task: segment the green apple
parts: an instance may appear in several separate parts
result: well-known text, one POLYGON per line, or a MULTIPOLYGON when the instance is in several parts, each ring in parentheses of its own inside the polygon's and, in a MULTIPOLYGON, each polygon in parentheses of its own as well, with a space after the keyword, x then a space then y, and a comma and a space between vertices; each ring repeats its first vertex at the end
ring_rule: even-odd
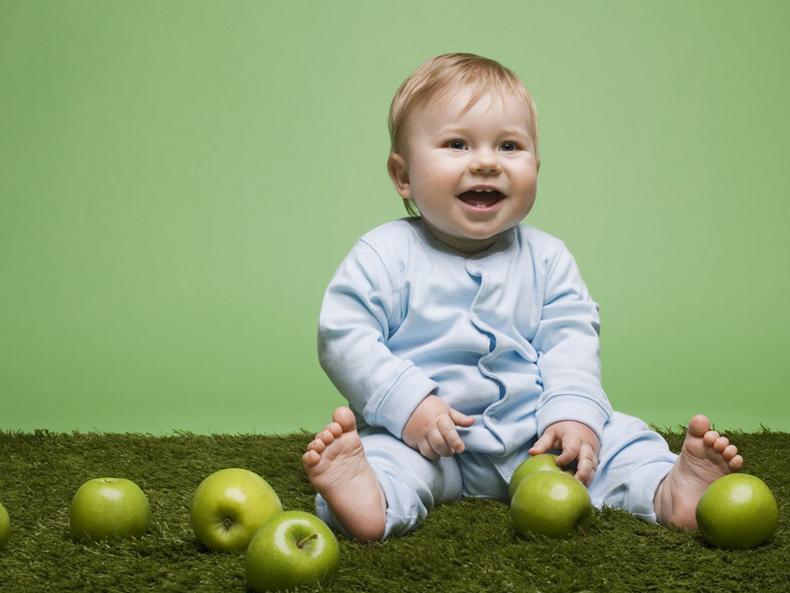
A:
POLYGON ((272 516, 282 512, 283 508, 277 494, 262 477, 246 469, 231 468, 218 471, 205 478, 196 490, 191 505, 191 523, 197 539, 208 549, 225 552, 245 550, 260 526, 272 516))
POLYGON ((337 540, 328 526, 315 515, 298 511, 288 511, 277 515, 267 521, 256 533, 247 550, 245 560, 245 571, 248 584, 258 593, 291 589, 301 585, 326 585, 331 581, 337 571, 340 561, 340 552, 337 540))
POLYGON ((696 517, 700 533, 709 543, 717 547, 740 549, 753 548, 765 542, 772 537, 778 525, 779 517, 777 502, 767 485, 757 477, 747 474, 733 473, 718 479, 707 488, 700 499, 696 508, 696 517))
POLYGON ((564 472, 546 471, 536 471, 521 481, 515 492, 511 501, 511 516, 517 532, 523 535, 532 534, 541 534, 555 539, 571 535, 575 529, 585 524, 591 515, 592 507, 588 491, 580 481, 564 472))
POLYGON ((7 544, 10 538, 11 530, 10 519, 8 514, 4 506, 0 503, 0 550, 2 550, 7 544))
POLYGON ((143 491, 131 480, 120 478, 99 478, 86 481, 77 491, 70 506, 70 527, 75 538, 79 540, 88 540, 123 539, 132 537, 139 538, 148 530, 151 515, 149 503, 143 491))
POLYGON ((575 475, 572 470, 560 468, 556 463, 557 454, 545 453, 529 457, 517 467, 510 480, 509 485, 509 497, 512 498, 518 486, 522 480, 535 471, 547 471, 564 472, 570 475, 575 475))

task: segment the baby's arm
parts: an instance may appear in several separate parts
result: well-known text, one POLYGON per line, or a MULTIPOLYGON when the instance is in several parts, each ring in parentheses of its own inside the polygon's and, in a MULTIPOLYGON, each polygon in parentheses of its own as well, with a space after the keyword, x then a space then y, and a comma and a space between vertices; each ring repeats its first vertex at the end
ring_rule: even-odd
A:
POLYGON ((474 418, 465 415, 452 408, 444 401, 433 395, 428 395, 416 408, 405 425, 401 439, 408 445, 419 452, 428 459, 435 460, 441 456, 448 457, 464 451, 465 447, 457 431, 456 426, 470 427, 474 422, 474 418))
POLYGON ((390 335, 397 330, 403 316, 399 291, 403 283, 397 275, 393 278, 380 256, 368 243, 360 240, 345 259, 333 278, 325 294, 319 321, 318 348, 319 360, 324 370, 342 395, 348 400, 352 409, 363 417, 368 425, 384 428, 400 439, 406 424, 418 406, 439 385, 408 359, 396 356, 387 345, 390 335))
POLYGON ((578 460, 575 476, 587 486, 591 483, 598 466, 599 440, 594 431, 584 424, 574 421, 560 421, 549 426, 540 438, 528 452, 531 456, 544 453, 552 449, 558 449, 563 452, 556 458, 556 463, 561 466, 571 463, 574 459, 578 460))
POLYGON ((597 466, 600 435, 604 425, 613 412, 601 385, 599 332, 600 324, 597 305, 591 298, 570 253, 563 248, 550 266, 545 284, 544 300, 539 327, 531 341, 538 353, 538 364, 544 389, 537 406, 538 433, 540 438, 529 454, 538 454, 554 448, 563 450, 557 462, 564 465, 578 458, 577 478, 588 485, 592 480, 597 466))

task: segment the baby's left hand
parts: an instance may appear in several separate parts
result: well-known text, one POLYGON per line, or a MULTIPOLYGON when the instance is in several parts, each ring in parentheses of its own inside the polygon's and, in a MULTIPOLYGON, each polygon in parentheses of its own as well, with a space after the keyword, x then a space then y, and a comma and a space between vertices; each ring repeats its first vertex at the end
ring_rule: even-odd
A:
POLYGON ((577 470, 574 476, 588 487, 592 481, 598 464, 599 441, 594 431, 584 424, 574 421, 560 421, 549 426, 541 437, 528 452, 531 456, 544 453, 552 449, 559 449, 563 452, 555 459, 558 466, 566 465, 578 458, 577 470))

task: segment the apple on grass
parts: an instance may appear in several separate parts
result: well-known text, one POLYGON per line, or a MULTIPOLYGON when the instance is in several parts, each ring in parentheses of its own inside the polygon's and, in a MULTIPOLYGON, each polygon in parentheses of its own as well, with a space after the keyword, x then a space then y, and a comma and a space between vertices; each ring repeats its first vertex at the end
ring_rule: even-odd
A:
POLYGON ((191 506, 191 523, 196 537, 205 547, 215 551, 229 552, 245 550, 260 526, 275 514, 281 513, 283 509, 277 494, 263 478, 251 471, 237 468, 219 470, 207 477, 198 487, 194 495, 191 506))
POLYGON ((331 581, 337 571, 340 561, 340 552, 337 540, 329 527, 315 515, 299 511, 286 511, 271 518, 258 530, 248 547, 245 559, 245 571, 248 584, 258 593, 291 589, 303 585, 326 585, 331 581))
POLYGON ((522 480, 511 499, 511 515, 516 531, 521 535, 538 534, 554 538, 566 537, 582 527, 590 518, 592 509, 589 493, 581 482, 572 476, 560 471, 536 471, 522 480))
POLYGON ((148 529, 151 515, 149 503, 143 491, 132 481, 122 478, 99 478, 86 481, 77 491, 70 506, 70 525, 73 536, 78 540, 93 540, 140 538, 148 529))
POLYGON ((535 471, 548 471, 563 472, 573 476, 575 472, 569 469, 560 468, 556 463, 557 454, 545 453, 529 457, 518 466, 511 477, 509 484, 509 496, 511 500, 520 482, 535 471))
POLYGON ((778 525, 779 513, 776 501, 768 486, 760 479, 749 474, 733 473, 716 480, 705 490, 696 507, 696 515, 699 531, 705 540, 716 547, 736 549, 752 548, 760 545, 772 537, 778 525))
POLYGON ((11 531, 10 520, 9 516, 4 506, 0 503, 0 550, 2 550, 7 544, 10 538, 11 531))

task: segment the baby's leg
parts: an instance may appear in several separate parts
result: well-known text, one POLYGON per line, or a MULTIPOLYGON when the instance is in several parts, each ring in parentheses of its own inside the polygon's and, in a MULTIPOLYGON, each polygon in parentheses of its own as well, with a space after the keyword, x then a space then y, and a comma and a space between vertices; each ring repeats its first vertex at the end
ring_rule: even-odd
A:
POLYGON ((729 443, 728 439, 711 430, 709 419, 701 414, 691 418, 681 453, 672 469, 658 487, 654 501, 657 519, 661 524, 671 524, 685 528, 697 528, 695 512, 696 506, 705 489, 715 480, 727 474, 739 471, 743 464, 743 459, 738 453, 737 448, 729 443))
POLYGON ((353 413, 346 408, 339 408, 335 413, 335 421, 311 443, 303 461, 309 479, 318 492, 316 503, 317 514, 335 528, 363 541, 376 541, 391 536, 400 536, 417 527, 437 503, 460 499, 463 483, 460 470, 454 457, 430 461, 384 429, 368 427, 357 434, 353 413), (332 469, 316 472, 324 461, 332 462, 332 469), (365 472, 357 482, 356 471, 361 466, 365 472), (380 498, 368 497, 366 492, 374 491, 380 498), (339 470, 335 476, 334 463, 337 459, 339 470), (375 517, 375 524, 371 525, 370 517, 375 517), (369 485, 375 479, 375 489, 369 485), (371 481, 368 469, 374 474, 371 481), (336 452, 336 444, 343 444, 336 452), (344 470, 347 460, 350 467, 344 470))
POLYGON ((363 445, 356 428, 356 422, 352 411, 347 408, 337 408, 333 415, 333 422, 312 441, 302 459, 307 476, 312 485, 325 500, 349 534, 361 541, 378 541, 384 536, 387 503, 377 477, 366 457, 363 445))
POLYGON ((593 503, 597 506, 606 505, 625 510, 642 520, 687 528, 696 528, 695 508, 702 492, 717 478, 741 468, 743 461, 736 448, 709 428, 709 420, 703 416, 695 416, 691 421, 680 456, 670 451, 665 440, 638 418, 615 412, 604 427, 597 473, 589 489, 593 503))
POLYGON ((665 440, 638 418, 616 412, 604 426, 600 446, 598 466, 595 476, 589 487, 590 496, 594 505, 599 508, 604 505, 624 510, 642 520, 655 523, 657 519, 653 503, 656 491, 661 482, 671 470, 678 456, 671 452, 665 440))

